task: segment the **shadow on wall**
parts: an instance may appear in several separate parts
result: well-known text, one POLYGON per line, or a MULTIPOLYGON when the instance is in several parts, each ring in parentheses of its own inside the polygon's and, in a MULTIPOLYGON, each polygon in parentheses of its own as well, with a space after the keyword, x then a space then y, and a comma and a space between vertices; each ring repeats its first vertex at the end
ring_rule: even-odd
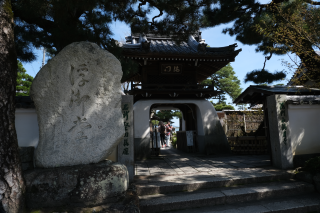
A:
POLYGON ((231 150, 227 140, 226 135, 221 124, 218 116, 215 112, 215 109, 210 102, 205 102, 207 103, 203 103, 202 108, 199 107, 199 105, 196 105, 200 114, 202 120, 201 122, 204 135, 202 140, 201 136, 198 137, 200 141, 202 141, 203 145, 202 148, 199 142, 199 146, 200 145, 199 149, 203 151, 200 151, 207 154, 231 153, 231 150))
POLYGON ((316 153, 320 153, 319 129, 320 123, 319 117, 320 115, 320 109, 319 105, 289 105, 288 109, 289 119, 289 126, 290 130, 291 142, 293 149, 293 153, 296 155, 300 155, 316 153))
POLYGON ((301 128, 300 128, 298 132, 296 130, 293 134, 291 129, 291 131, 290 131, 292 135, 291 137, 292 151, 294 155, 296 154, 298 150, 301 150, 302 146, 302 142, 305 135, 305 129, 301 128))

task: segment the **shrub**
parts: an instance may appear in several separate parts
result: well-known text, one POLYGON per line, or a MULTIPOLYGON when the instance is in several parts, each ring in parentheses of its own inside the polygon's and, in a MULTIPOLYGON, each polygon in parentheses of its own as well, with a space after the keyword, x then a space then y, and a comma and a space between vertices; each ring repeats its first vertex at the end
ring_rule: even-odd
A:
POLYGON ((177 140, 177 138, 176 137, 172 137, 172 142, 171 143, 174 148, 176 148, 177 140))
POLYGON ((304 170, 312 174, 313 175, 317 175, 315 174, 320 173, 320 156, 316 157, 310 159, 306 161, 304 168, 304 170))

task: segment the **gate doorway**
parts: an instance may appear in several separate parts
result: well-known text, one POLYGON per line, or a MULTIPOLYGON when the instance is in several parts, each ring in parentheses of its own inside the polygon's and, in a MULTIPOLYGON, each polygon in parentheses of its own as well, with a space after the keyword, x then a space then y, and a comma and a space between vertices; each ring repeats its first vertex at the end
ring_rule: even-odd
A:
POLYGON ((146 159, 150 157, 152 148, 150 130, 150 117, 152 109, 169 109, 168 107, 179 109, 183 115, 183 119, 181 123, 182 130, 187 131, 195 131, 195 139, 196 143, 195 147, 197 152, 206 154, 223 153, 230 153, 230 148, 228 145, 227 139, 222 127, 218 116, 212 104, 208 101, 203 99, 201 100, 194 99, 188 100, 181 100, 150 99, 146 100, 140 100, 135 103, 133 107, 134 109, 134 141, 135 159, 138 160, 146 159))
POLYGON ((153 104, 150 109, 150 129, 152 152, 151 154, 155 155, 159 155, 160 148, 162 148, 163 142, 160 143, 159 139, 160 135, 158 128, 160 122, 167 124, 167 122, 171 122, 171 132, 166 133, 166 145, 172 148, 185 151, 187 152, 191 151, 195 152, 198 151, 197 132, 197 118, 196 105, 190 104, 181 103, 179 104, 153 104), (170 120, 171 116, 170 115, 171 110, 175 110, 176 112, 180 112, 179 123, 172 123, 170 120), (177 128, 177 131, 174 130, 177 128))

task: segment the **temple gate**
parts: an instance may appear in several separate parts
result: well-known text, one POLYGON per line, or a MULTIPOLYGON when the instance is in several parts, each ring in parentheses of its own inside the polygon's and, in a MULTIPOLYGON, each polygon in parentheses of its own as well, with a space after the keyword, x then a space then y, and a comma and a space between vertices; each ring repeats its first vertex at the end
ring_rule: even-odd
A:
POLYGON ((212 104, 205 99, 213 98, 217 98, 221 92, 216 90, 214 84, 210 85, 204 85, 200 83, 229 63, 234 61, 241 49, 235 50, 238 45, 234 44, 224 47, 208 47, 201 35, 201 31, 191 35, 187 41, 177 45, 170 36, 162 36, 154 34, 136 34, 126 37, 126 44, 123 44, 125 58, 129 58, 135 60, 139 65, 139 71, 127 77, 122 81, 131 83, 131 88, 126 93, 134 96, 134 151, 136 159, 142 159, 148 157, 151 151, 150 134, 150 130, 149 126, 151 110, 158 107, 174 107, 180 109, 183 115, 185 122, 185 131, 192 130, 196 133, 198 150, 203 153, 221 153, 230 151, 226 136, 223 130, 216 112, 212 104))

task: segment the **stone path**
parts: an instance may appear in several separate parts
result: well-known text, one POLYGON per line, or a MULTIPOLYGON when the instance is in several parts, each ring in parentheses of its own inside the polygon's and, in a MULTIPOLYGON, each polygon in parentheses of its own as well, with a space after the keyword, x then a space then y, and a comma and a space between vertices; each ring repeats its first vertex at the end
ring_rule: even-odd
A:
POLYGON ((136 175, 140 176, 147 175, 182 175, 200 173, 216 173, 224 169, 254 168, 270 166, 270 158, 268 155, 264 155, 236 156, 232 155, 222 156, 216 156, 212 155, 208 156, 195 153, 185 153, 181 151, 171 148, 161 148, 159 157, 155 157, 144 161, 136 161, 135 166, 136 171, 136 175))
POLYGON ((278 170, 270 165, 269 156, 238 156, 232 155, 208 156, 195 153, 184 153, 178 150, 167 148, 162 148, 159 157, 152 157, 151 159, 136 162, 136 170, 135 183, 137 187, 137 193, 139 196, 141 213, 159 212, 176 213, 254 213, 263 212, 282 213, 286 212, 291 213, 301 213, 320 212, 320 194, 316 192, 315 188, 312 184, 295 180, 293 171, 278 170))

